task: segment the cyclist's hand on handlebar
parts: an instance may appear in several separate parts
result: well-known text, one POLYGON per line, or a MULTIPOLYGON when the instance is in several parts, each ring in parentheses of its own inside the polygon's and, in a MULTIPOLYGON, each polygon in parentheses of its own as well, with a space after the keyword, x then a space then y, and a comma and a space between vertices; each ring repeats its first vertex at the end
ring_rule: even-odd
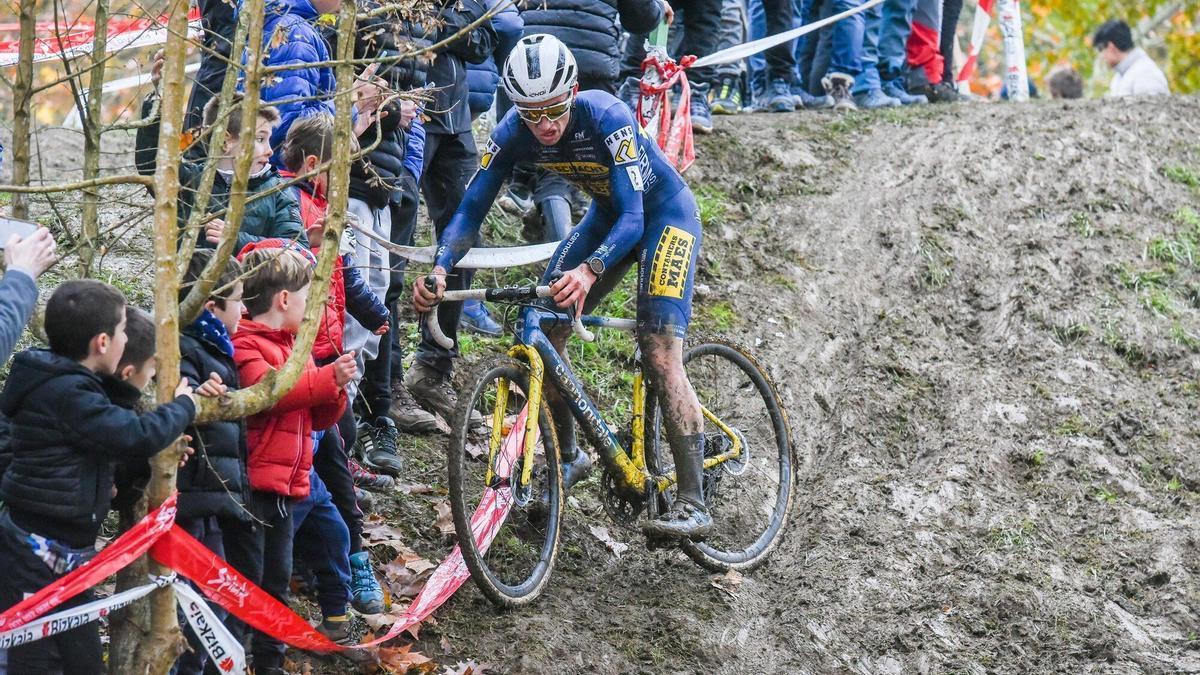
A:
POLYGON ((413 307, 416 312, 422 313, 430 312, 442 299, 446 288, 445 278, 447 273, 445 269, 439 266, 434 268, 430 275, 436 280, 436 291, 431 291, 425 287, 425 276, 418 277, 414 282, 413 289, 413 307))
POLYGON ((578 267, 566 272, 550 286, 554 301, 559 307, 566 309, 575 308, 576 316, 582 314, 583 305, 587 295, 597 278, 586 264, 582 264, 578 267))

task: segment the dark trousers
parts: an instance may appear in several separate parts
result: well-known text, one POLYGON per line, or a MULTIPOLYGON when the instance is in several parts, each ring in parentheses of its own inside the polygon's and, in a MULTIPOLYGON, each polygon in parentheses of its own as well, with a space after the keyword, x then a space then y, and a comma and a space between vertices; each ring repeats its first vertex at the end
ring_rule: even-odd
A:
MULTIPOLYGON (((314 469, 310 474, 310 495, 304 499, 292 502, 292 523, 294 530, 294 552, 313 572, 317 581, 318 603, 324 617, 345 615, 349 603, 351 574, 349 559, 349 533, 340 513, 333 503, 329 491, 314 469)), ((324 434, 336 436, 336 432, 332 430, 324 434)))
POLYGON ((955 69, 954 52, 958 23, 963 6, 963 0, 943 0, 943 7, 942 22, 939 43, 939 50, 944 58, 943 77, 943 82, 954 83, 958 74, 955 69))
MULTIPOLYGON (((74 629, 24 645, 7 649, 7 673, 14 675, 41 675, 60 673, 67 675, 100 673, 104 671, 98 622, 91 622, 74 629)), ((5 573, 0 575, 0 607, 7 609, 31 594, 52 583, 62 576, 53 572, 44 561, 34 554, 23 533, 12 525, 5 512, 0 527, 0 561, 5 573)), ((88 603, 96 599, 95 594, 90 589, 61 604, 55 611, 60 611, 88 603)))
MULTIPOLYGON (((467 184, 477 168, 478 155, 475 143, 470 131, 454 135, 428 134, 426 138, 422 191, 436 235, 439 239, 463 198, 467 184)), ((448 376, 452 371, 454 359, 458 356, 457 343, 457 332, 462 309, 462 302, 439 304, 438 318, 442 332, 456 344, 452 349, 446 349, 434 343, 422 328, 422 340, 416 356, 418 361, 436 371, 448 376)), ((446 280, 447 290, 462 290, 470 287, 473 274, 467 271, 454 271, 446 280)))
MULTIPOLYGON (((393 380, 401 380, 403 371, 404 341, 399 330, 398 316, 402 307, 407 305, 411 292, 406 282, 407 259, 393 253, 390 258, 392 280, 385 302, 391 312, 391 325, 387 339, 380 342, 380 358, 385 354, 385 348, 391 361, 390 375, 393 380), (387 343, 386 349, 383 343, 387 343)), ((415 179, 406 172, 405 189, 399 192, 399 198, 390 205, 392 222, 391 239, 393 243, 405 246, 413 246, 419 209, 419 197, 415 179)))
MULTIPOLYGON (((290 500, 279 495, 252 490, 248 506, 259 522, 227 524, 223 530, 222 539, 227 560, 237 571, 287 606, 292 566, 293 532, 290 500)), ((252 637, 251 654, 255 668, 282 667, 285 644, 255 629, 252 637)), ((240 640, 248 629, 242 622, 231 620, 229 626, 235 637, 240 640)))
MULTIPOLYGON (((218 671, 213 664, 209 663, 208 655, 199 639, 181 614, 180 625, 183 629, 188 643, 188 648, 179 658, 172 672, 176 675, 198 675, 203 672, 217 675, 218 671)), ((213 516, 199 518, 177 518, 176 524, 207 547, 211 551, 224 559, 224 528, 221 524, 223 520, 213 516)), ((212 608, 217 617, 225 623, 229 623, 226 611, 213 603, 212 608)), ((231 524, 229 528, 231 536, 243 536, 248 529, 231 524)))
MULTIPOLYGON (((683 20, 672 25, 670 31, 677 31, 681 22, 684 33, 678 52, 683 55, 707 56, 715 51, 720 38, 722 0, 669 0, 673 9, 683 11, 683 20)), ((644 47, 645 35, 631 35, 626 43, 621 71, 623 76, 640 76, 645 51, 644 47)), ((718 74, 715 66, 690 69, 688 75, 690 82, 715 82, 718 74)), ((790 29, 790 12, 782 16, 790 29)), ((780 0, 767 0, 774 3, 780 0)))
POLYGON ((362 551, 363 515, 355 499, 353 477, 348 463, 349 459, 347 447, 341 434, 341 429, 347 424, 353 427, 354 417, 351 411, 347 410, 339 424, 327 430, 322 437, 314 457, 314 467, 331 496, 332 501, 344 521, 350 536, 350 553, 354 554, 362 551))

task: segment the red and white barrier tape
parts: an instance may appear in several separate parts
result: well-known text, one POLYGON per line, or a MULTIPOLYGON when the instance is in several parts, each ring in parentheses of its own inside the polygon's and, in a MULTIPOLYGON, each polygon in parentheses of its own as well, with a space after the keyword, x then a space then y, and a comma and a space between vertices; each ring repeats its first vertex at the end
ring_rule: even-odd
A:
MULTIPOLYGON (((91 53, 95 34, 94 25, 80 24, 64 27, 51 23, 39 28, 39 36, 51 32, 51 37, 39 37, 35 39, 33 61, 38 62, 83 56, 91 53), (54 36, 54 31, 62 31, 54 36)), ((127 19, 110 21, 107 34, 107 52, 114 53, 133 48, 151 46, 165 43, 167 35, 166 24, 168 17, 163 16, 155 19, 127 19)), ((0 41, 0 68, 17 64, 20 41, 0 41)), ((194 38, 200 34, 199 9, 193 8, 189 13, 189 36, 194 38)))
MULTIPOLYGON (((294 647, 321 652, 369 648, 390 640, 428 617, 471 576, 458 547, 438 567, 408 609, 384 636, 352 647, 335 644, 292 611, 244 577, 174 523, 175 495, 106 547, 89 562, 0 614, 0 648, 16 646, 92 622, 171 582, 186 619, 221 672, 244 672, 246 667, 244 651, 196 591, 173 577, 156 578, 152 583, 49 616, 45 613, 124 567, 147 550, 158 561, 194 582, 204 595, 247 624, 294 647)), ((485 551, 493 541, 512 504, 511 488, 505 487, 486 490, 470 524, 479 547, 485 551)), ((497 474, 510 477, 523 446, 526 411, 522 411, 505 440, 497 461, 497 474)))
POLYGON ((979 0, 974 18, 973 28, 966 60, 957 77, 956 82, 966 82, 974 72, 977 65, 977 60, 982 48, 991 19, 992 10, 996 0, 979 0))

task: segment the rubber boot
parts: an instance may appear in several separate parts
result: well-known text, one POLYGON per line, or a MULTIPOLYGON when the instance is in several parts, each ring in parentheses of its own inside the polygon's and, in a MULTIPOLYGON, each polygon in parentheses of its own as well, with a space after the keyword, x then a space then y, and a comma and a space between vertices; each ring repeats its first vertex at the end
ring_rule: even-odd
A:
POLYGON ((705 505, 703 491, 703 464, 706 440, 702 433, 681 438, 671 445, 677 480, 676 498, 670 510, 654 520, 645 521, 642 525, 643 532, 652 537, 671 539, 684 538, 698 539, 709 533, 714 525, 705 505))
POLYGON ((562 240, 566 238, 573 226, 570 204, 566 198, 558 196, 552 196, 542 202, 540 206, 543 220, 545 241, 549 242, 562 240))

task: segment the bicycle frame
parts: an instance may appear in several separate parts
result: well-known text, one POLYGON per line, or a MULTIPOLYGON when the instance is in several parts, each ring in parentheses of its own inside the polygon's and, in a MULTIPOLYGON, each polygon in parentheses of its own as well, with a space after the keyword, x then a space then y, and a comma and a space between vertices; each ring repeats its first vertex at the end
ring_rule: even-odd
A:
MULTIPOLYGON (((521 472, 516 486, 519 492, 530 488, 538 425, 546 376, 568 403, 572 414, 611 472, 619 488, 633 496, 643 498, 654 492, 663 492, 676 482, 674 472, 656 477, 648 471, 645 459, 646 388, 641 368, 635 373, 632 395, 632 446, 628 451, 605 422, 602 415, 586 393, 582 384, 547 336, 545 329, 552 326, 570 326, 572 322, 567 315, 539 306, 526 306, 516 327, 518 343, 509 350, 510 356, 527 361, 530 370, 521 472)), ((502 438, 502 425, 507 403, 508 385, 501 381, 493 414, 486 483, 494 488, 499 482, 494 469, 502 438)), ((742 437, 701 405, 702 413, 730 440, 730 449, 704 460, 707 469, 742 455, 742 437)), ((588 315, 581 318, 582 326, 632 331, 636 327, 633 321, 588 315)))

